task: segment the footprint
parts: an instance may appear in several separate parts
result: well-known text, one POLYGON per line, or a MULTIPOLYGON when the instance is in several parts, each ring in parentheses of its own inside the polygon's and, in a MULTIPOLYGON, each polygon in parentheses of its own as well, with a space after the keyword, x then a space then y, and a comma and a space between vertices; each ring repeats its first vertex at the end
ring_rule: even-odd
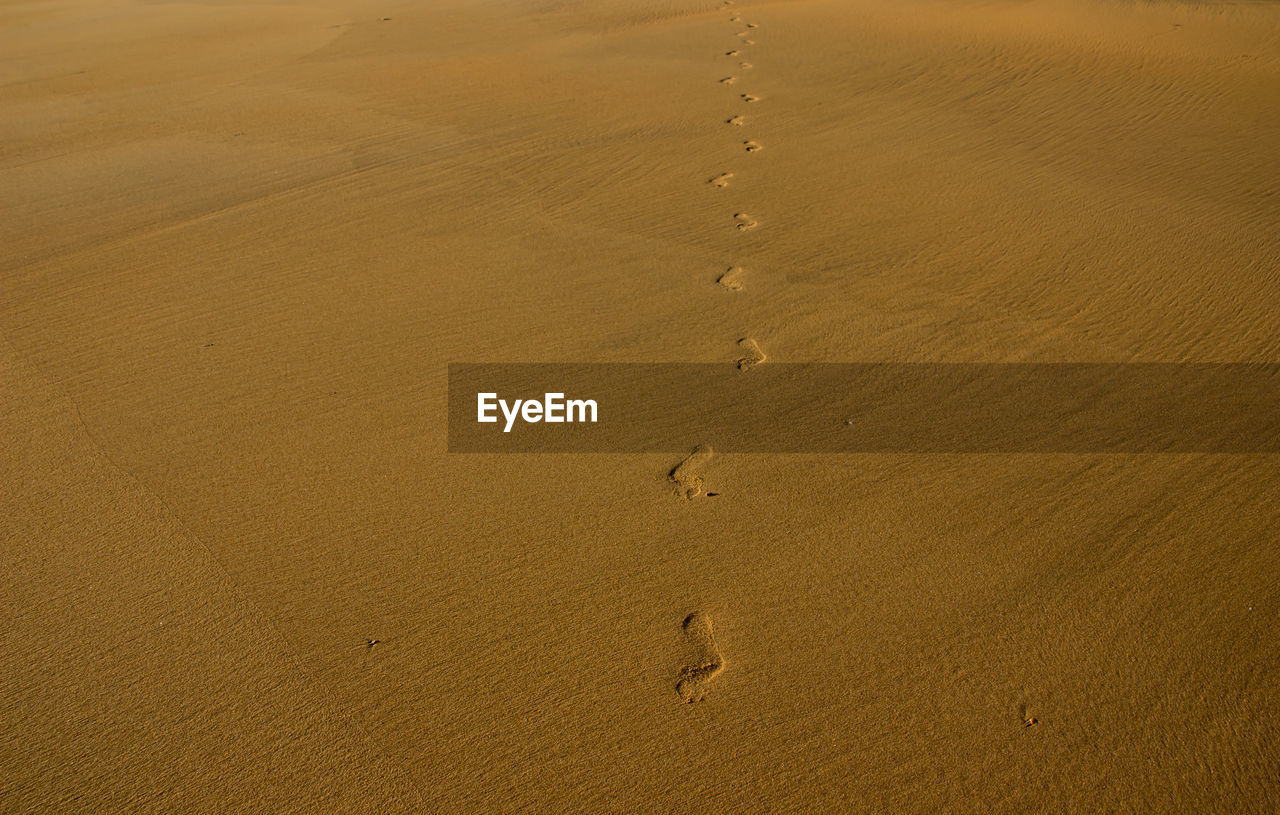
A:
POLYGON ((760 98, 751 94, 744 93, 739 96, 746 102, 751 103, 758 102, 760 98))
POLYGON ((725 52, 725 56, 738 56, 740 53, 740 51, 736 49, 725 52))
POLYGON ((703 494, 703 479, 697 472, 715 455, 709 445, 699 445, 669 473, 669 480, 676 485, 678 495, 688 500, 695 498, 703 494))
POLYGON ((746 23, 746 28, 750 29, 754 29, 758 28, 758 24, 752 23, 746 23))
POLYGON ((750 36, 750 31, 744 30, 745 31, 738 32, 737 36, 741 38, 745 38, 750 36))
POLYGON ((712 184, 717 187, 723 188, 729 185, 729 180, 735 176, 732 172, 725 172, 708 180, 708 183, 712 184))
POLYGON ((737 366, 740 371, 746 371, 759 364, 765 362, 767 358, 755 340, 751 338, 744 338, 739 340, 738 345, 745 351, 745 356, 741 358, 737 361, 737 366))
POLYGON ((745 213, 735 213, 734 217, 736 221, 736 228, 740 231, 748 231, 757 228, 759 225, 758 221, 751 216, 745 213))
POLYGON ((745 61, 739 63, 740 69, 744 70, 748 70, 753 67, 752 63, 745 61))
POLYGON ((734 16, 729 19, 730 22, 735 22, 733 23, 741 22, 741 20, 740 16, 734 16))
POLYGON ((763 149, 763 145, 759 144, 758 142, 752 141, 745 141, 744 144, 745 150, 748 152, 756 152, 763 149))
POLYGON ((684 620, 682 627, 686 636, 698 650, 698 656, 695 662, 682 669, 680 678, 676 685, 676 690, 683 702, 689 704, 701 701, 704 697, 706 685, 723 671, 725 665, 723 657, 715 642, 713 632, 711 619, 704 612, 695 611, 684 620))
POLYGON ((721 79, 720 82, 722 84, 734 84, 738 79, 734 76, 729 76, 721 79))
POLYGON ((744 41, 743 39, 743 44, 748 45, 754 45, 755 41, 752 39, 745 39, 744 41))
POLYGON ((730 268, 717 279, 717 283, 726 289, 733 291, 740 291, 744 288, 741 279, 743 268, 736 266, 730 268))
POLYGON ((740 115, 736 115, 724 121, 727 123, 736 126, 741 126, 745 124, 747 118, 741 115, 740 115))

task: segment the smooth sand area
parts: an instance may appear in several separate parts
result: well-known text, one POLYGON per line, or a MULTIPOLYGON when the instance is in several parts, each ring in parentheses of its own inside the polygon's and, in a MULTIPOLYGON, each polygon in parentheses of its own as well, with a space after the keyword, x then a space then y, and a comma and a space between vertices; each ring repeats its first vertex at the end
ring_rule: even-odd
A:
POLYGON ((1280 458, 1274 455, 721 455, 536 455, 447 455, 444 366, 451 361, 641 362, 956 361, 1280 361, 1280 4, 1037 0, 523 0, 192 2, 0 2, 0 416, 0 812, 1275 812, 1280 807, 1280 458))

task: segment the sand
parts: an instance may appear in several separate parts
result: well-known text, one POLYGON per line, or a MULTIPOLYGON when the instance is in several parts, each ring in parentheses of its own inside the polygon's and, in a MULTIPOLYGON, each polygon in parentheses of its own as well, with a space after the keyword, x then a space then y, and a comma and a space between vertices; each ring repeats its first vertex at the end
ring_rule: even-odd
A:
POLYGON ((1280 361, 1280 4, 1077 1, 672 0, 223 3, 72 0, 0 5, 2 334, 0 809, 5 812, 1270 812, 1280 808, 1280 459, 1273 455, 730 455, 703 448, 682 468, 680 455, 450 455, 446 449, 446 364, 458 361, 596 362, 1007 361, 1280 361))

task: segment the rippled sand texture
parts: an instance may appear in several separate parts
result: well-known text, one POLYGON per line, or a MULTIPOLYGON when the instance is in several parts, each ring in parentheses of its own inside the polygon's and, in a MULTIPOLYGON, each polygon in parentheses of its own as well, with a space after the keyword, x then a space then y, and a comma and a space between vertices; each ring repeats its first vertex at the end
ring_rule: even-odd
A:
POLYGON ((1264 455, 731 455, 691 435, 683 455, 447 455, 444 366, 450 361, 721 362, 750 385, 780 361, 1280 361, 1280 5, 1107 1, 683 0, 195 3, 68 2, 0 4, 1 424, 0 809, 6 812, 1263 812, 1280 810, 1280 460, 1264 455))

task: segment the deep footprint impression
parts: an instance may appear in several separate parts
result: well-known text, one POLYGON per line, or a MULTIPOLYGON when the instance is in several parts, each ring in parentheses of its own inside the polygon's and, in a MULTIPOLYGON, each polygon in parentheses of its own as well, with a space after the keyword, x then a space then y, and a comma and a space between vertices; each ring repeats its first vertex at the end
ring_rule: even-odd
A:
POLYGON ((676 492, 681 497, 691 500, 703 494, 703 480, 698 471, 711 459, 714 453, 711 447, 707 445, 697 445, 691 454, 678 464, 669 474, 669 480, 676 485, 676 492))
POLYGON ((682 626, 686 636, 698 650, 699 655, 695 662, 682 669, 680 678, 676 685, 676 690, 682 701, 689 704, 703 700, 706 685, 724 670, 724 659, 715 642, 710 617, 701 611, 695 611, 685 619, 682 626))
POLYGON ((730 268, 717 279, 717 283, 726 289, 733 291, 738 291, 742 290, 743 286, 741 279, 744 270, 741 267, 735 266, 730 268))
POLYGON ((740 371, 746 371, 764 362, 767 358, 761 349, 757 341, 752 338, 741 338, 738 343, 739 347, 743 349, 745 355, 737 361, 737 366, 740 371))

